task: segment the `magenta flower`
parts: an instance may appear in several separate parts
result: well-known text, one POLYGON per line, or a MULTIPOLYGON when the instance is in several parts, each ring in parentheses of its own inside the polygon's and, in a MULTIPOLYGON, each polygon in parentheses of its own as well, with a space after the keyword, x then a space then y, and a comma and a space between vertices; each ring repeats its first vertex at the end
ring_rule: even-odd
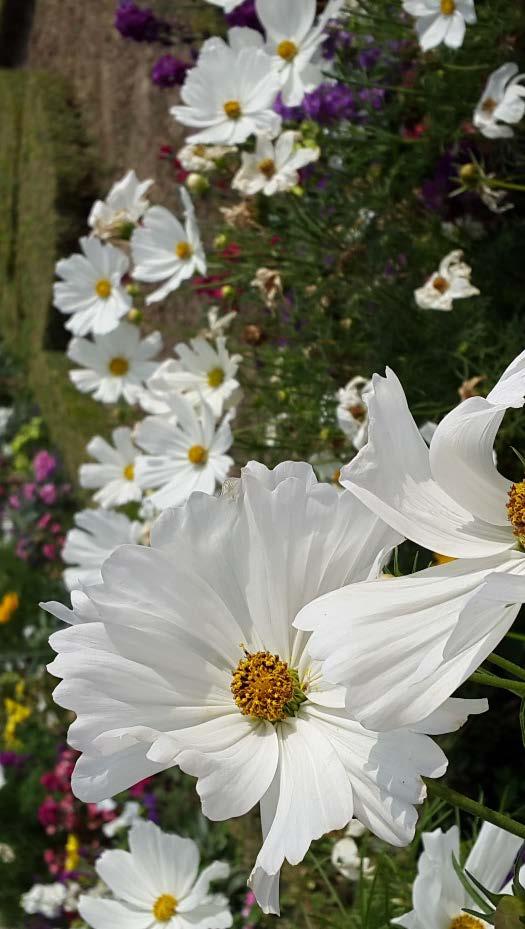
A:
POLYGON ((55 485, 51 483, 46 483, 40 488, 39 495, 41 500, 47 505, 53 505, 57 500, 57 491, 55 485))
POLYGON ((36 454, 33 460, 33 469, 36 480, 40 483, 48 480, 49 477, 53 474, 57 467, 57 458, 45 450, 42 450, 36 454))

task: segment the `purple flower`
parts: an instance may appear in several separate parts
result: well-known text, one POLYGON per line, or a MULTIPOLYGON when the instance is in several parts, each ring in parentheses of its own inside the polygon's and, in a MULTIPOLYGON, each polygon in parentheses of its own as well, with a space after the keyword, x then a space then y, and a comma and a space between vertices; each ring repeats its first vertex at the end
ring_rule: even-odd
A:
POLYGON ((45 450, 42 450, 35 455, 32 465, 36 480, 39 482, 47 481, 57 468, 57 458, 45 450))
POLYGON ((384 107, 386 91, 382 88, 375 87, 377 88, 365 88, 360 91, 358 96, 360 101, 367 106, 370 106, 374 109, 379 110, 384 107))
POLYGON ((360 68, 367 71, 373 69, 381 57, 382 53, 381 49, 377 46, 369 45, 368 47, 363 49, 358 53, 357 60, 360 68))
POLYGON ((323 57, 327 60, 333 60, 337 54, 346 54, 352 46, 354 38, 353 34, 349 32, 338 24, 336 20, 331 20, 327 26, 327 34, 324 40, 322 48, 323 57))
POLYGON ((302 106, 289 107, 283 103, 281 93, 277 97, 273 107, 276 112, 286 121, 300 121, 304 118, 305 114, 302 106))
POLYGON ((351 89, 342 84, 326 84, 321 85, 312 92, 306 95, 303 100, 303 108, 306 117, 322 125, 327 125, 333 122, 343 120, 350 120, 356 117, 357 113, 356 101, 354 93, 351 89))
POLYGON ((57 500, 57 491, 55 485, 51 483, 45 483, 40 489, 39 494, 41 501, 47 505, 53 505, 57 500))
POLYGON ((164 54, 154 65, 151 72, 151 78, 153 83, 161 87, 168 87, 179 86, 183 84, 190 65, 182 60, 170 54, 164 54))
POLYGON ((123 38, 139 42, 148 42, 165 41, 169 35, 171 29, 170 24, 157 18, 150 8, 142 9, 131 0, 122 0, 115 15, 115 26, 123 38))
POLYGON ((31 501, 34 499, 36 491, 36 485, 34 482, 30 482, 24 484, 22 488, 23 496, 26 501, 31 501))
POLYGON ((255 0, 245 0, 231 12, 226 15, 226 19, 229 29, 236 26, 251 28, 260 32, 263 32, 261 24, 257 16, 255 6, 255 0))
POLYGON ((18 754, 17 752, 9 751, 0 752, 0 764, 6 767, 21 768, 25 764, 29 757, 27 754, 18 754))

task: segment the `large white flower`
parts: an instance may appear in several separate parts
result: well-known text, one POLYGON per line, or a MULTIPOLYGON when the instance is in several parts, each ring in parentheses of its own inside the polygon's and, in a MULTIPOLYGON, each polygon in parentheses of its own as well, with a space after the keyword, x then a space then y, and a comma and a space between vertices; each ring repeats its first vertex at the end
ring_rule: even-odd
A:
MULTIPOLYGON (((422 834, 423 850, 418 862, 418 871, 413 887, 413 910, 391 921, 407 929, 442 929, 453 925, 460 929, 483 929, 489 925, 467 915, 464 910, 479 910, 479 901, 470 896, 454 870, 453 857, 460 862, 460 837, 458 827, 453 825, 446 833, 439 829, 422 834)), ((497 893, 503 892, 512 894, 512 886, 506 882, 523 840, 485 821, 464 865, 465 869, 489 891, 497 893)))
POLYGON ((88 220, 88 224, 99 238, 106 239, 114 236, 118 238, 128 238, 132 229, 139 221, 149 207, 149 202, 145 195, 153 183, 151 179, 140 182, 134 170, 129 170, 123 178, 112 186, 105 201, 97 200, 93 205, 88 220))
POLYGON ((216 417, 220 417, 224 409, 236 401, 240 391, 240 386, 236 376, 241 359, 241 355, 230 355, 226 348, 226 339, 219 335, 214 346, 205 339, 200 337, 190 340, 190 344, 178 343, 175 347, 179 360, 170 359, 163 363, 148 382, 148 388, 154 398, 158 400, 158 412, 170 412, 170 405, 163 398, 174 391, 182 394, 196 406, 203 400, 208 403, 216 417))
POLYGON ((463 261, 463 252, 459 250, 453 250, 440 263, 439 270, 432 274, 424 286, 417 289, 414 293, 416 303, 420 308, 447 311, 452 310, 454 300, 467 298, 472 296, 479 295, 480 291, 470 283, 470 279, 472 268, 463 261))
POLYGON ((210 882, 225 879, 229 876, 229 865, 216 861, 199 873, 199 848, 193 840, 164 832, 152 822, 140 822, 133 825, 129 833, 129 852, 120 849, 104 851, 95 864, 98 875, 111 891, 115 899, 80 896, 79 913, 92 929, 208 929, 228 929, 233 923, 226 896, 210 893, 210 882))
POLYGON ((234 145, 244 142, 250 135, 269 134, 274 136, 280 131, 281 119, 272 109, 280 87, 279 77, 275 72, 271 59, 260 46, 262 38, 255 30, 234 28, 228 32, 229 44, 217 37, 207 40, 202 47, 196 66, 189 71, 181 91, 183 105, 172 107, 171 114, 182 124, 200 130, 189 136, 189 141, 226 145, 234 145))
POLYGON ((450 48, 457 49, 463 44, 467 24, 473 24, 477 22, 474 0, 403 0, 403 10, 417 18, 415 24, 421 48, 425 51, 432 49, 443 43, 450 48))
POLYGON ((127 273, 129 266, 129 261, 124 253, 110 244, 103 244, 96 238, 85 237, 80 239, 80 244, 83 254, 75 254, 66 259, 58 260, 56 267, 56 274, 63 279, 54 284, 54 304, 61 312, 71 317, 66 323, 66 328, 75 334, 82 336, 92 332, 96 334, 106 334, 117 327, 121 318, 126 315, 131 307, 131 298, 121 285, 123 275, 127 273))
POLYGON ((188 193, 181 187, 180 192, 184 210, 184 227, 170 211, 160 206, 155 206, 149 209, 144 218, 143 224, 134 232, 131 242, 132 255, 135 266, 132 276, 137 280, 150 283, 164 282, 161 287, 148 295, 146 302, 150 304, 162 300, 198 271, 202 274, 206 274, 206 261, 193 205, 188 193))
POLYGON ((63 679, 55 691, 55 700, 78 715, 69 732, 70 744, 83 752, 73 775, 73 790, 81 799, 96 802, 157 771, 176 765, 197 779, 204 814, 216 821, 243 815, 260 802, 264 841, 250 881, 264 911, 278 912, 278 875, 284 860, 300 863, 312 840, 346 825, 353 815, 380 837, 397 846, 411 841, 417 817, 415 806, 426 797, 420 774, 439 778, 447 766, 442 750, 423 733, 455 730, 470 713, 484 710, 485 701, 447 701, 435 714, 410 728, 380 733, 365 730, 344 707, 345 691, 327 684, 308 651, 308 637, 293 630, 292 621, 302 607, 322 594, 348 583, 375 576, 399 539, 351 495, 317 482, 310 465, 286 462, 271 472, 255 462, 244 469, 241 480, 220 498, 194 493, 185 507, 169 509, 153 528, 150 547, 123 546, 103 565, 103 585, 86 589, 71 618, 67 609, 50 604, 49 610, 75 625, 52 636, 52 647, 59 653, 49 670, 63 679), (99 614, 93 622, 85 602, 99 614))
POLYGON ((282 133, 275 143, 262 136, 257 139, 255 153, 242 153, 242 166, 233 178, 231 187, 251 196, 261 192, 268 196, 290 190, 299 183, 299 169, 318 159, 320 152, 317 147, 301 147, 298 143, 299 133, 290 130, 282 133))
POLYGON ((107 335, 95 337, 93 341, 79 338, 72 339, 68 347, 67 356, 83 368, 70 371, 70 378, 79 391, 93 394, 94 398, 104 403, 115 403, 122 398, 130 404, 137 404, 146 393, 145 383, 153 374, 158 365, 152 360, 162 348, 162 339, 159 332, 153 332, 141 341, 138 327, 127 323, 121 323, 117 330, 107 335))
POLYGON ((136 458, 136 477, 139 484, 144 490, 157 489, 149 497, 149 501, 160 511, 171 506, 177 506, 186 501, 192 492, 200 491, 206 494, 213 494, 217 486, 224 481, 234 460, 226 454, 233 442, 228 416, 219 425, 208 403, 203 401, 198 413, 189 401, 175 393, 168 395, 171 415, 147 416, 136 428, 136 443, 149 454, 136 458))
POLYGON ((135 479, 134 464, 138 451, 131 438, 131 430, 125 426, 113 430, 113 446, 99 436, 94 437, 87 446, 87 453, 98 460, 98 464, 82 464, 79 474, 81 488, 99 488, 92 499, 104 509, 121 506, 133 501, 141 501, 143 492, 135 479))
POLYGON ((356 376, 349 381, 344 388, 339 389, 337 393, 338 404, 336 410, 337 421, 340 428, 350 440, 357 450, 361 449, 367 440, 368 430, 368 412, 364 397, 373 382, 361 376, 356 376))
POLYGON ((272 59, 273 66, 279 76, 283 102, 288 106, 300 105, 305 94, 312 91, 326 79, 323 72, 327 69, 327 62, 322 59, 320 50, 324 37, 324 31, 329 20, 337 16, 343 5, 343 0, 329 0, 323 12, 316 21, 316 0, 286 0, 286 4, 280 0, 256 0, 257 15, 266 32, 266 49, 272 59))
POLYGON ((123 514, 112 511, 104 511, 92 509, 85 509, 74 516, 75 527, 68 531, 62 554, 62 560, 69 565, 64 572, 64 582, 69 591, 84 584, 97 584, 101 579, 100 569, 103 563, 115 548, 126 543, 138 542, 143 528, 141 523, 131 521, 123 514))
POLYGON ((476 107, 473 118, 474 124, 481 132, 485 136, 489 138, 506 138, 511 137, 515 134, 509 124, 515 124, 521 121, 525 113, 525 87, 521 83, 525 78, 525 74, 520 74, 516 63, 506 63, 491 74, 479 102, 476 107))
POLYGON ((62 915, 63 908, 67 895, 67 890, 65 885, 58 882, 50 884, 42 884, 38 883, 33 885, 30 890, 23 894, 20 901, 21 908, 28 914, 40 914, 50 919, 54 919, 62 915))

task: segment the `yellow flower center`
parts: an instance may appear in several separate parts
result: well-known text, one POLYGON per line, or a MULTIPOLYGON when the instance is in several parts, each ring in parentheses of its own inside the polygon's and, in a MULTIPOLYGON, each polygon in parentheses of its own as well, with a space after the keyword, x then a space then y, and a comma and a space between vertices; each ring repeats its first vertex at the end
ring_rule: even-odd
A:
POLYGON ((188 454, 188 458, 191 463, 195 465, 202 465, 206 464, 208 457, 208 450, 200 445, 194 445, 189 449, 188 454))
POLYGON ((206 148, 204 144, 197 144, 193 146, 193 154, 198 157, 202 158, 205 157, 206 153, 206 148))
POLYGON ((267 158, 258 163, 257 167, 258 171, 262 173, 267 179, 271 179, 276 173, 276 168, 274 160, 270 158, 267 158))
POLYGON ((341 469, 337 468, 334 472, 331 479, 332 483, 338 484, 340 480, 341 474, 341 469))
POLYGON ((300 705, 307 699, 302 689, 297 672, 277 656, 265 651, 252 653, 245 652, 245 656, 239 663, 232 676, 231 689, 235 702, 243 715, 274 722, 296 715, 300 705))
POLYGON ((289 62, 293 60, 296 56, 299 50, 297 45, 293 41, 289 40, 283 40, 278 44, 277 49, 277 54, 284 60, 289 62))
POLYGON ((490 97, 487 97, 483 102, 481 107, 482 111, 488 114, 488 115, 492 115, 497 106, 497 101, 490 97))
POLYGON ((193 252, 192 246, 188 242, 184 241, 181 241, 176 244, 175 251, 178 258, 182 260, 188 260, 192 256, 193 252))
POLYGON ((229 119, 236 120, 240 118, 242 114, 242 109, 239 101, 235 100, 230 100, 225 102, 223 107, 224 111, 229 119))
POLYGON ((119 377, 123 376, 128 373, 129 367, 129 363, 127 359, 122 357, 116 357, 110 360, 108 367, 110 372, 113 376, 119 377))
POLYGON ((133 464, 128 464, 123 470, 123 475, 126 480, 130 481, 134 481, 135 472, 133 464))
POLYGON ((483 929, 483 923, 478 919, 466 913, 463 913, 452 920, 448 929, 483 929))
POLYGON ((15 592, 9 592, 5 594, 0 603, 0 624, 5 624, 9 622, 19 607, 20 601, 18 594, 15 592))
POLYGON ((445 278, 441 276, 437 276, 432 283, 433 288, 441 294, 443 294, 450 288, 450 284, 448 282, 445 278))
POLYGON ((107 279, 104 278, 97 281, 95 288, 96 293, 99 298, 103 299, 107 299, 111 295, 112 289, 111 282, 107 279))
MULTIPOLYGON (((456 9, 456 5, 455 0, 441 0, 440 7, 442 15, 450 16, 454 13, 456 9)), ((469 929, 466 926, 462 929, 469 929)))
POLYGON ((225 379, 225 373, 223 369, 218 367, 209 371, 207 376, 208 384, 211 388, 216 388, 220 387, 223 383, 225 379))
POLYGON ((512 525, 515 535, 521 544, 525 544, 525 481, 514 484, 509 491, 507 507, 508 518, 512 525))
POLYGON ((434 552, 433 555, 433 560, 437 565, 441 565, 450 563, 456 560, 454 557, 447 556, 440 553, 434 552))
POLYGON ((161 894, 155 902, 152 909, 155 919, 161 922, 168 922, 173 916, 176 913, 178 902, 176 898, 170 894, 161 894))

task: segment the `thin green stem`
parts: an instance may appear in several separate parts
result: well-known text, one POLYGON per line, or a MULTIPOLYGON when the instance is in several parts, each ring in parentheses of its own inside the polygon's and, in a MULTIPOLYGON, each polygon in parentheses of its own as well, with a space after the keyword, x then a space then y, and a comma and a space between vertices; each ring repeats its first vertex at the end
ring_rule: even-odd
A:
POLYGON ((469 680, 483 685, 505 690, 515 694, 521 698, 525 697, 525 682, 521 681, 515 681, 495 676, 489 672, 481 671, 476 671, 470 676, 469 680))
POLYGON ((312 850, 310 849, 309 855, 311 858, 315 868, 321 877, 331 896, 334 901, 343 915, 346 916, 346 910, 339 896, 321 863, 312 850))
POLYGON ((486 659, 488 662, 497 666, 525 682, 525 669, 513 662, 503 658, 492 652, 486 659))
POLYGON ((497 179, 483 178, 483 183, 487 186, 491 188, 498 189, 504 189, 514 191, 525 192, 525 185, 508 182, 497 179))
POLYGON ((505 814, 496 811, 448 787, 440 781, 423 778, 428 790, 429 794, 444 800, 453 806, 481 819, 489 822, 525 840, 525 824, 519 823, 505 814))

